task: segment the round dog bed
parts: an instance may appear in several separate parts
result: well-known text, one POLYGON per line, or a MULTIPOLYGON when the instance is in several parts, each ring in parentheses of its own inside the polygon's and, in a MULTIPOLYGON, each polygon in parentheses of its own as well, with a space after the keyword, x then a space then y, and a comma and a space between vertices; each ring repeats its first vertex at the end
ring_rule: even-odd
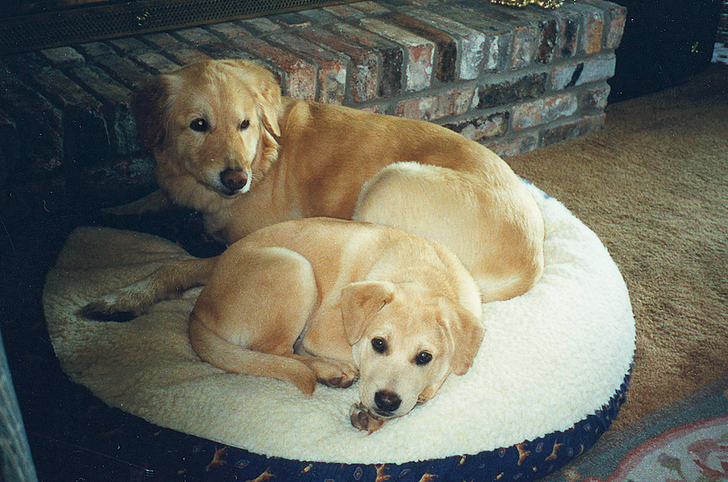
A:
POLYGON ((80 228, 73 232, 46 280, 44 307, 52 343, 66 373, 107 403, 156 424, 224 445, 224 462, 208 466, 219 480, 353 480, 357 481, 484 480, 535 480, 560 467, 593 444, 609 426, 623 400, 634 350, 635 332, 628 292, 620 273, 598 238, 559 202, 530 187, 542 210, 546 227, 544 276, 531 291, 515 299, 484 305, 486 335, 471 370, 463 376, 451 376, 432 400, 370 435, 352 428, 348 419, 348 408, 357 401, 357 389, 331 389, 320 385, 312 397, 304 398, 292 384, 270 379, 229 374, 199 360, 190 347, 186 331, 187 319, 199 290, 192 290, 182 298, 158 303, 146 314, 127 323, 93 322, 76 315, 80 307, 100 295, 145 276, 163 262, 190 256, 173 243, 150 235, 104 228, 80 228))

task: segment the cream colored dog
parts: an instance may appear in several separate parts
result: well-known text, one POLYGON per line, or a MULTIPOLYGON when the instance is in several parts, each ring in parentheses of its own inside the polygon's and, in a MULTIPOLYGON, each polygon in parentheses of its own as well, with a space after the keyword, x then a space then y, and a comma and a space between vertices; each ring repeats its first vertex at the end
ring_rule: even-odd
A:
MULTIPOLYGON (((525 293, 539 278, 543 269, 543 222, 539 209, 524 184, 498 156, 481 145, 435 124, 367 113, 353 109, 282 97, 279 85, 270 71, 252 62, 231 60, 197 62, 168 75, 161 75, 136 98, 134 105, 140 131, 156 160, 156 176, 165 198, 203 213, 207 232, 230 244, 263 227, 291 219, 321 216, 369 222, 395 227, 443 243, 457 255, 479 284, 485 301, 504 300, 525 293)), ((102 311, 142 311, 145 295, 128 291, 121 297, 107 297, 102 311)))
POLYGON ((190 336, 193 348, 203 360, 230 372, 272 377, 293 382, 303 393, 312 394, 317 381, 336 387, 349 387, 359 377, 360 404, 352 410, 352 424, 369 432, 379 428, 382 419, 401 416, 432 397, 450 373, 461 375, 467 372, 484 336, 479 288, 457 257, 441 245, 393 228, 331 219, 308 219, 281 223, 256 232, 230 246, 219 258, 206 260, 213 274, 198 298, 190 318, 190 336))

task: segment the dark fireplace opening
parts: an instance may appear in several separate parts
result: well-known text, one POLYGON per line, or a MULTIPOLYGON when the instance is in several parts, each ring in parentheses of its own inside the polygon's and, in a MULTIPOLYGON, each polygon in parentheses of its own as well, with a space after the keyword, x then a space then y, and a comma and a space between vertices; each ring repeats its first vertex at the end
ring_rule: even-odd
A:
POLYGON ((0 52, 17 52, 123 36, 253 17, 346 3, 354 0, 130 0, 6 0, 0 4, 0 52))

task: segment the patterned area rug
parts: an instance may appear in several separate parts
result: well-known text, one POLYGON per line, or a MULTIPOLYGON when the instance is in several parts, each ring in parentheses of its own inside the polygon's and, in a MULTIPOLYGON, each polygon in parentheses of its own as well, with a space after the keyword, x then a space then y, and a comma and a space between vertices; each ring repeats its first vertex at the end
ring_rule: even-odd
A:
POLYGON ((728 375, 692 396, 665 409, 624 430, 606 435, 588 452, 560 471, 542 480, 546 482, 711 482, 728 481, 728 375))

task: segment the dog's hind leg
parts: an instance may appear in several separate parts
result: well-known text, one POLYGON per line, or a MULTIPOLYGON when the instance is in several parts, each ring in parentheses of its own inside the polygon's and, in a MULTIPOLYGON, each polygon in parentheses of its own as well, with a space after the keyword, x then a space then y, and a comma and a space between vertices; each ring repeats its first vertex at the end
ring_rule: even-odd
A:
POLYGON ((489 255, 481 249, 492 236, 492 226, 485 227, 476 185, 465 175, 443 167, 407 162, 403 162, 387 166, 366 182, 360 193, 353 217, 353 221, 368 222, 397 228, 443 244, 456 254, 469 270, 477 264, 474 259, 489 255))
POLYGON ((463 173, 442 167, 408 162, 402 162, 387 166, 365 183, 359 196, 353 217, 354 221, 369 222, 394 227, 440 243, 450 249, 468 270, 481 288, 484 301, 505 300, 523 293, 539 278, 543 268, 542 244, 543 230, 541 215, 531 195, 517 178, 484 174, 463 173))
POLYGON ((265 376, 293 382, 303 393, 312 394, 317 381, 333 386, 345 387, 351 385, 356 378, 356 369, 351 363, 317 357, 302 356, 294 353, 294 347, 305 332, 307 325, 319 303, 319 293, 311 264, 302 256, 288 249, 277 247, 259 248, 242 242, 231 246, 221 257, 210 281, 200 295, 190 318, 190 336, 193 347, 202 359, 227 371, 250 375, 265 376))
POLYGON ((87 318, 109 321, 121 321, 139 316, 155 303, 162 300, 171 298, 191 288, 206 284, 209 280, 218 258, 194 258, 174 262, 163 265, 144 278, 132 284, 105 295, 99 299, 88 304, 81 308, 80 313, 87 318))

